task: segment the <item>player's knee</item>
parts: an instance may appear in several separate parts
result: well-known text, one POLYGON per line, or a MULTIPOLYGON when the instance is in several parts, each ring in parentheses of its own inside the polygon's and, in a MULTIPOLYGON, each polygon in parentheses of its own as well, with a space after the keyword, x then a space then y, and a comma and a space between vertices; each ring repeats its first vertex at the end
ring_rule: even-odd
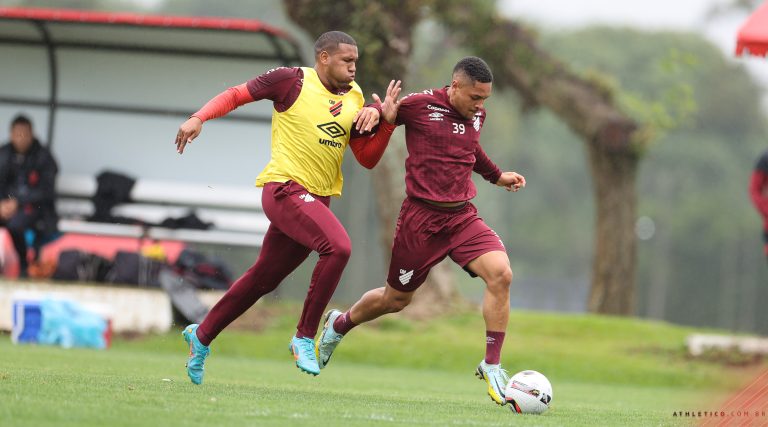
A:
POLYGON ((351 255, 351 242, 348 237, 345 239, 340 239, 334 244, 334 248, 333 250, 335 255, 341 258, 348 259, 351 255))
POLYGON ((348 236, 345 235, 329 241, 325 248, 320 248, 319 252, 323 255, 327 254, 341 259, 348 260, 351 254, 351 242, 348 236))
POLYGON ((489 287, 493 290, 497 290, 501 291, 508 290, 511 284, 513 277, 513 273, 510 266, 504 265, 497 268, 492 271, 489 275, 487 282, 489 287))
POLYGON ((513 278, 513 274, 512 270, 510 266, 506 266, 503 270, 501 274, 501 278, 502 282, 506 284, 507 288, 511 285, 513 278))

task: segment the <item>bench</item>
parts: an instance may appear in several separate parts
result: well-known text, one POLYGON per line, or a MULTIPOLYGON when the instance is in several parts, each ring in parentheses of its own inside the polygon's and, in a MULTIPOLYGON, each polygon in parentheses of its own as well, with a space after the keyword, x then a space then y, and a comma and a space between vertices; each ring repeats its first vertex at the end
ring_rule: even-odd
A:
POLYGON ((57 180, 57 209, 60 216, 59 226, 60 232, 83 234, 141 238, 246 247, 260 247, 269 224, 261 206, 261 189, 256 187, 212 186, 201 184, 146 180, 137 180, 132 189, 130 203, 121 204, 112 209, 112 215, 138 219, 149 224, 157 224, 167 218, 177 218, 194 212, 202 221, 212 223, 212 227, 205 230, 177 228, 173 229, 153 225, 147 226, 92 222, 84 220, 95 212, 91 197, 96 193, 97 185, 95 177, 80 175, 60 175, 57 180))

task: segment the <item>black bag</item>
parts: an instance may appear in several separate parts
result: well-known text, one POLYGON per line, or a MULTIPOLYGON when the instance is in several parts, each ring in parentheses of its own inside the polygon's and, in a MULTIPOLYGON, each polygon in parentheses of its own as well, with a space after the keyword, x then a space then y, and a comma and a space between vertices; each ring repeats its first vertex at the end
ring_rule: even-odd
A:
POLYGON ((203 289, 224 290, 228 290, 233 281, 233 275, 229 266, 223 260, 213 257, 209 257, 199 252, 186 249, 181 252, 176 262, 176 267, 177 271, 192 280, 198 288, 203 289))
POLYGON ((189 229, 206 230, 211 228, 213 224, 209 222, 204 222, 193 212, 189 212, 187 215, 175 218, 171 217, 164 219, 159 225, 162 227, 174 229, 189 229))
POLYGON ((128 284, 138 285, 142 287, 160 287, 159 276, 159 272, 165 264, 161 262, 145 257, 136 252, 118 251, 115 257, 112 267, 106 277, 106 280, 111 283, 128 284))
POLYGON ((97 189, 95 193, 92 197, 92 201, 94 206, 94 212, 92 216, 88 218, 89 221, 128 224, 136 224, 142 222, 132 218, 116 217, 111 214, 112 208, 120 204, 129 202, 131 199, 131 192, 133 187, 136 182, 134 178, 112 171, 103 171, 97 177, 97 189))
POLYGON ((60 253, 56 269, 52 277, 55 280, 75 281, 98 282, 104 282, 107 274, 112 266, 111 262, 107 259, 98 255, 77 250, 65 250, 60 253))

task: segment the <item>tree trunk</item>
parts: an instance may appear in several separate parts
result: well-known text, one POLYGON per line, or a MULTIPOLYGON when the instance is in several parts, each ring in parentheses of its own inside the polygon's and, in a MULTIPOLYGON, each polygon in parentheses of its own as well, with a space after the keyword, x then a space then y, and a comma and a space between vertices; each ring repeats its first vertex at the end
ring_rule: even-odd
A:
POLYGON ((372 171, 373 177, 372 181, 376 200, 379 229, 379 239, 385 258, 385 265, 389 264, 397 218, 399 214, 400 203, 405 197, 404 183, 402 173, 405 157, 402 146, 393 139, 387 149, 387 154, 372 171))
POLYGON ((634 229, 637 204, 636 185, 637 157, 627 153, 615 153, 604 150, 593 144, 589 144, 590 164, 593 176, 596 207, 596 221, 595 256, 593 260, 593 276, 588 305, 590 312, 621 315, 633 314, 635 297, 636 242, 634 229))

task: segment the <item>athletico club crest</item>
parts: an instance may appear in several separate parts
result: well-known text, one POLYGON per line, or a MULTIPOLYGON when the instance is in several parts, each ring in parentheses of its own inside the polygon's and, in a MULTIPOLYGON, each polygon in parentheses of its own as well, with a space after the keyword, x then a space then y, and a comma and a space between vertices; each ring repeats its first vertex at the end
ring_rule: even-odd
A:
POLYGON ((329 112, 335 117, 336 117, 341 114, 342 108, 342 100, 340 100, 336 103, 333 103, 329 108, 329 112))

